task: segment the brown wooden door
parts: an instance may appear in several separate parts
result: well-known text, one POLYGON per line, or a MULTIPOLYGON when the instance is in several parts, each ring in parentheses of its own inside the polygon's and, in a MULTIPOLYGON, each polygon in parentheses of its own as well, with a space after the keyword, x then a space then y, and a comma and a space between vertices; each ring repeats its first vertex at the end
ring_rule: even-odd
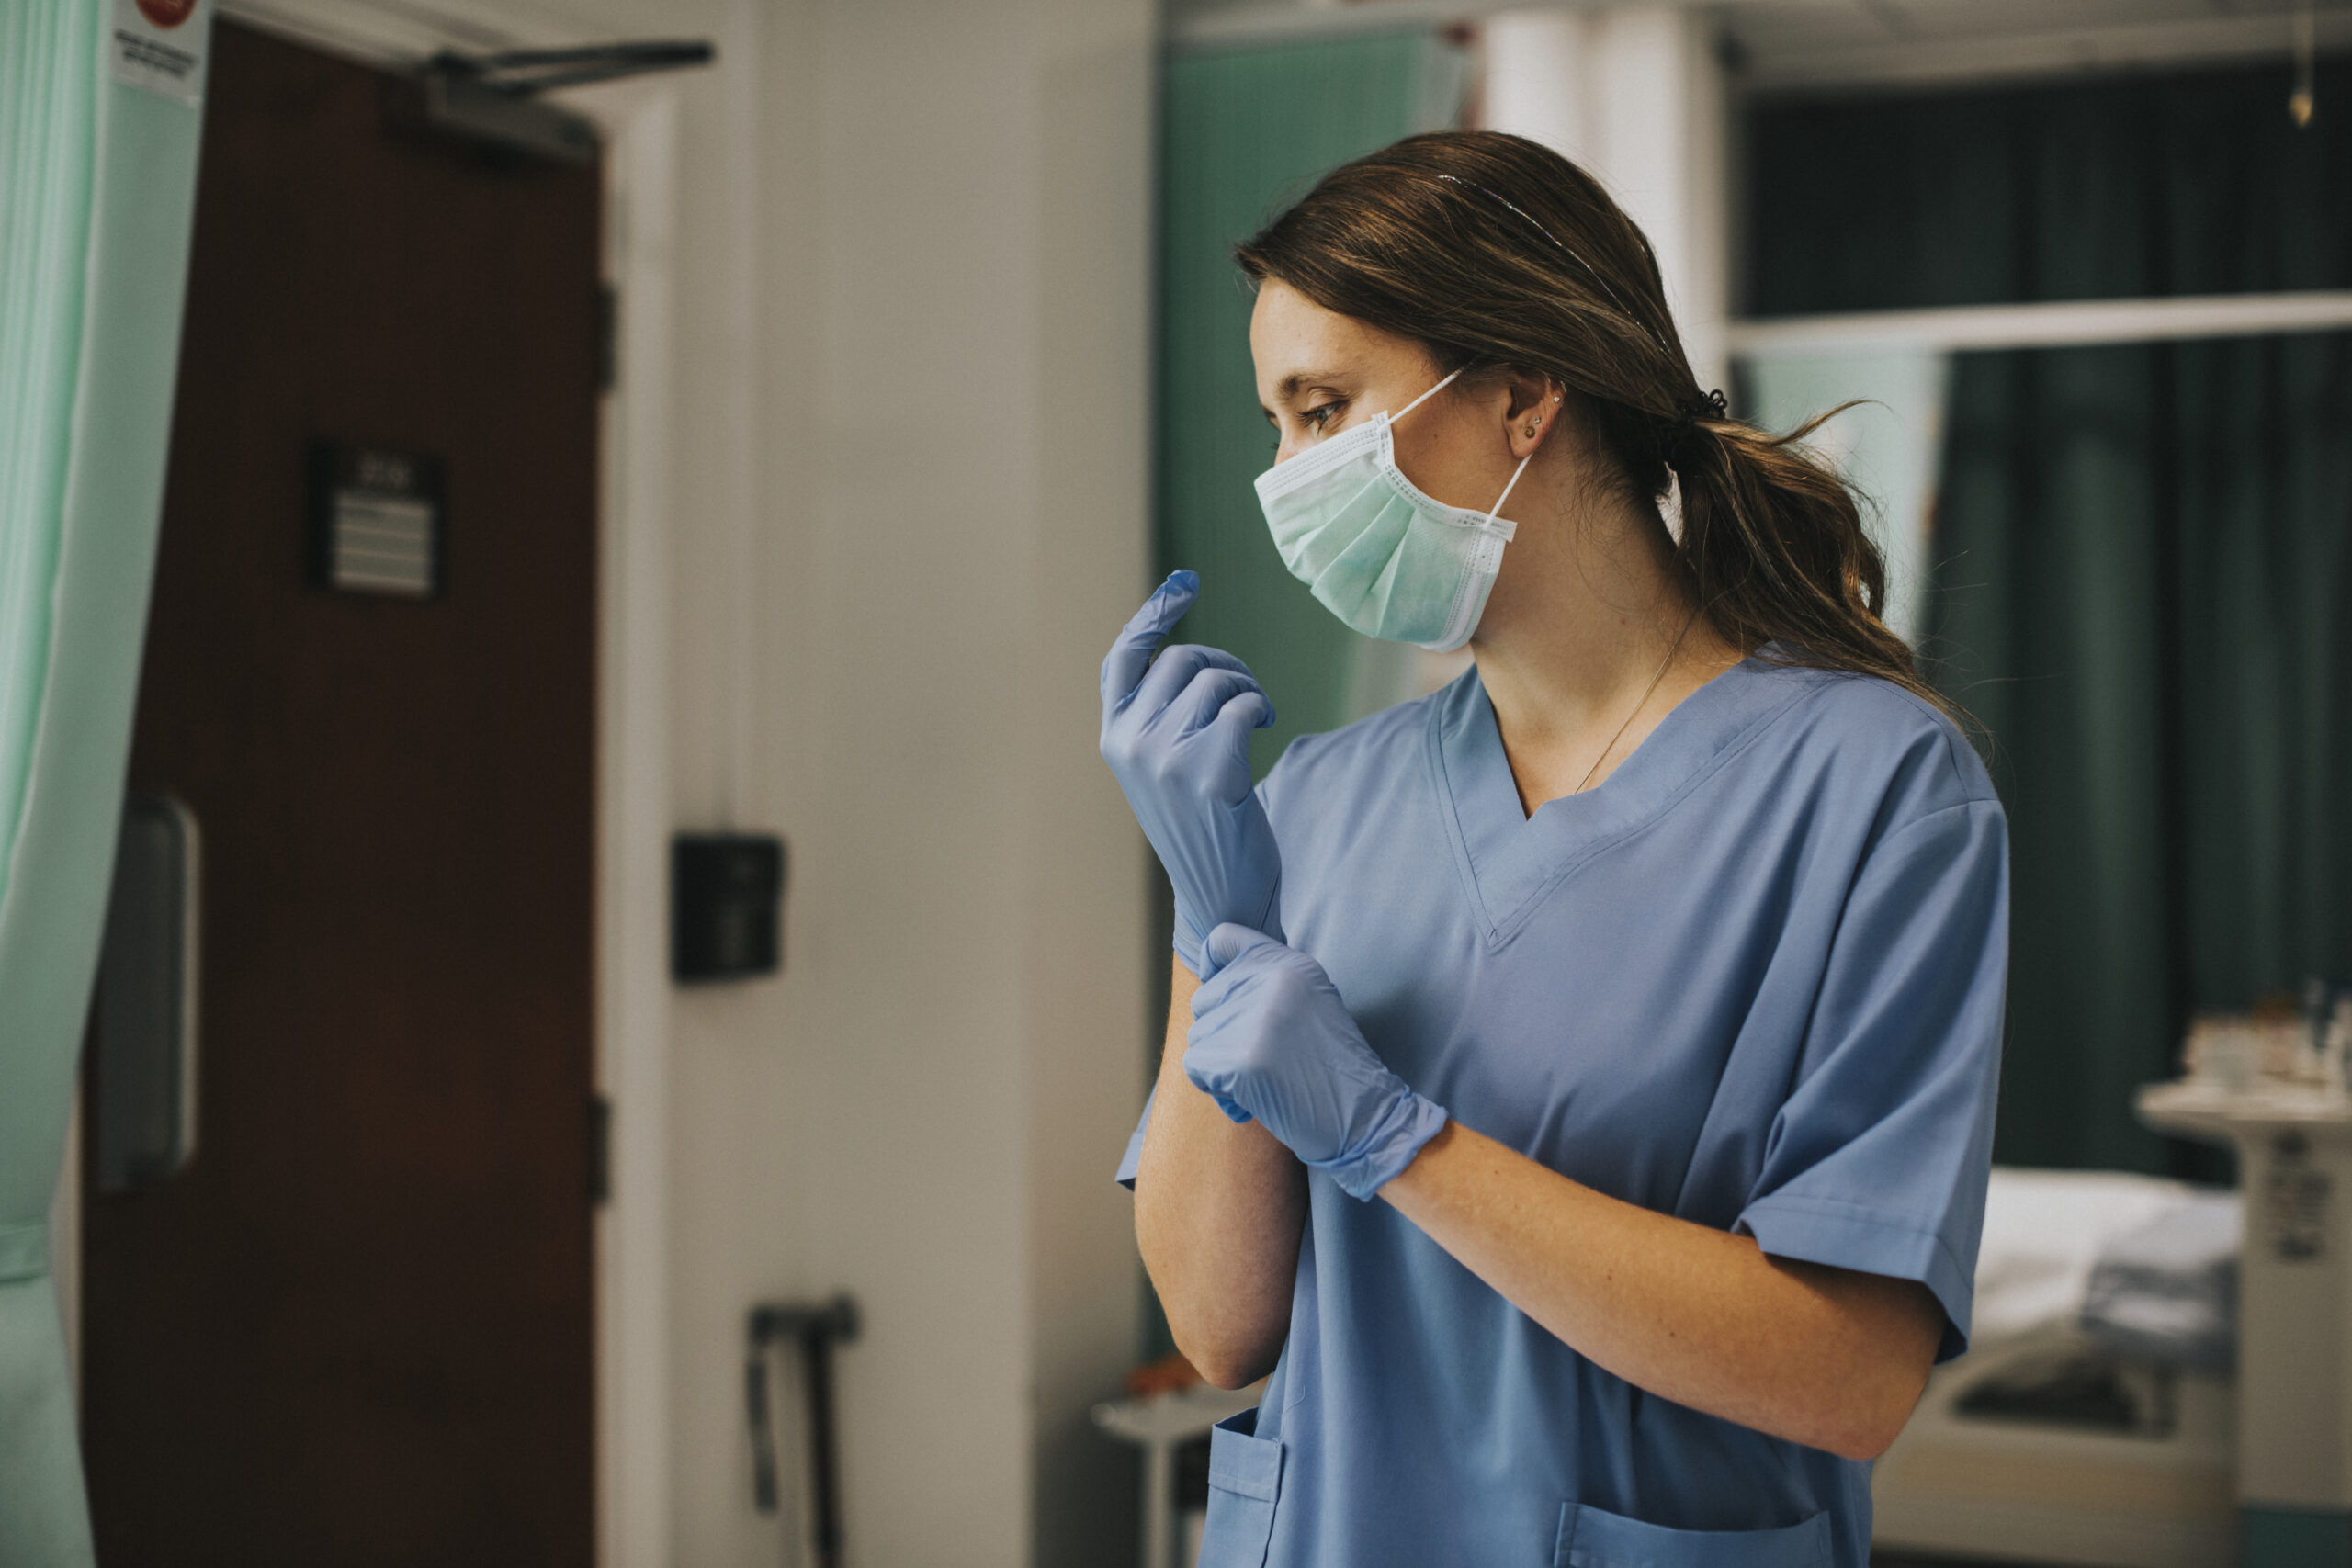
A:
POLYGON ((186 802, 203 835, 200 1130, 193 1164, 164 1186, 89 1199, 85 1216, 85 1436, 100 1560, 110 1568, 155 1565, 586 1564, 592 1560, 591 953, 594 502, 600 187, 595 169, 501 160, 390 127, 389 77, 226 24, 214 51, 169 481, 130 780, 186 802), (315 586, 306 545, 306 454, 320 438, 437 457, 446 470, 446 590, 418 600, 315 586))

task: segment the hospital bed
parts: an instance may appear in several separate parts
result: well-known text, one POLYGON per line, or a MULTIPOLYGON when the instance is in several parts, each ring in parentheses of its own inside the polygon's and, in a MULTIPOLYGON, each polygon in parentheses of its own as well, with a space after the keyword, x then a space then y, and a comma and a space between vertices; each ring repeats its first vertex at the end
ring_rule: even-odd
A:
POLYGON ((2233 1372, 2238 1212, 2233 1195, 2123 1173, 1996 1170, 1989 1194, 1971 1353, 1935 1372, 1912 1420, 1873 1472, 1874 1546, 1883 1550, 2090 1568, 2206 1568, 2236 1561, 2239 1536, 2233 1372))

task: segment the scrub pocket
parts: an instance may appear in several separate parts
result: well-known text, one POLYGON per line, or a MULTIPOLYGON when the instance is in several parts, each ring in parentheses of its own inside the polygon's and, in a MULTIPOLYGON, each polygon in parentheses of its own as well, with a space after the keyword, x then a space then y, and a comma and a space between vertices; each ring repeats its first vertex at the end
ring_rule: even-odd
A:
POLYGON ((1827 1512, 1817 1513, 1795 1525, 1775 1529, 1747 1531, 1706 1531, 1676 1529, 1637 1521, 1573 1502, 1563 1506, 1554 1568, 1828 1568, 1833 1557, 1832 1534, 1827 1512))
POLYGON ((1198 1568, 1263 1568, 1281 1485, 1283 1446, 1278 1440, 1254 1437, 1257 1412, 1254 1408, 1218 1424, 1212 1433, 1209 1461, 1209 1496, 1198 1568))

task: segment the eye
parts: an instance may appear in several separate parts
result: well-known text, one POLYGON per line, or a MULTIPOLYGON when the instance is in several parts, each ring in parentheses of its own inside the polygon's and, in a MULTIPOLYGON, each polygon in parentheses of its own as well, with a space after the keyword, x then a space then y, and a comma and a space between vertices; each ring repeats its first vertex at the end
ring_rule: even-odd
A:
POLYGON ((1343 401, 1336 400, 1304 410, 1300 416, 1301 422, 1317 435, 1325 434, 1345 406, 1343 401))

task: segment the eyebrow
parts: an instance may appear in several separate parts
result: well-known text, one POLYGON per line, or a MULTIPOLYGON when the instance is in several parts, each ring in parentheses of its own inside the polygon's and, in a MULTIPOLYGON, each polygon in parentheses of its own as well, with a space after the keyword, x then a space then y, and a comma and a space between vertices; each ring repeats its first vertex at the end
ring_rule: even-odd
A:
MULTIPOLYGON (((1336 373, 1326 370, 1309 370, 1291 373, 1277 383, 1276 391, 1279 400, 1288 403, 1303 386, 1340 379, 1336 373)), ((1270 421, 1275 418, 1272 409, 1261 403, 1260 408, 1270 421)))

